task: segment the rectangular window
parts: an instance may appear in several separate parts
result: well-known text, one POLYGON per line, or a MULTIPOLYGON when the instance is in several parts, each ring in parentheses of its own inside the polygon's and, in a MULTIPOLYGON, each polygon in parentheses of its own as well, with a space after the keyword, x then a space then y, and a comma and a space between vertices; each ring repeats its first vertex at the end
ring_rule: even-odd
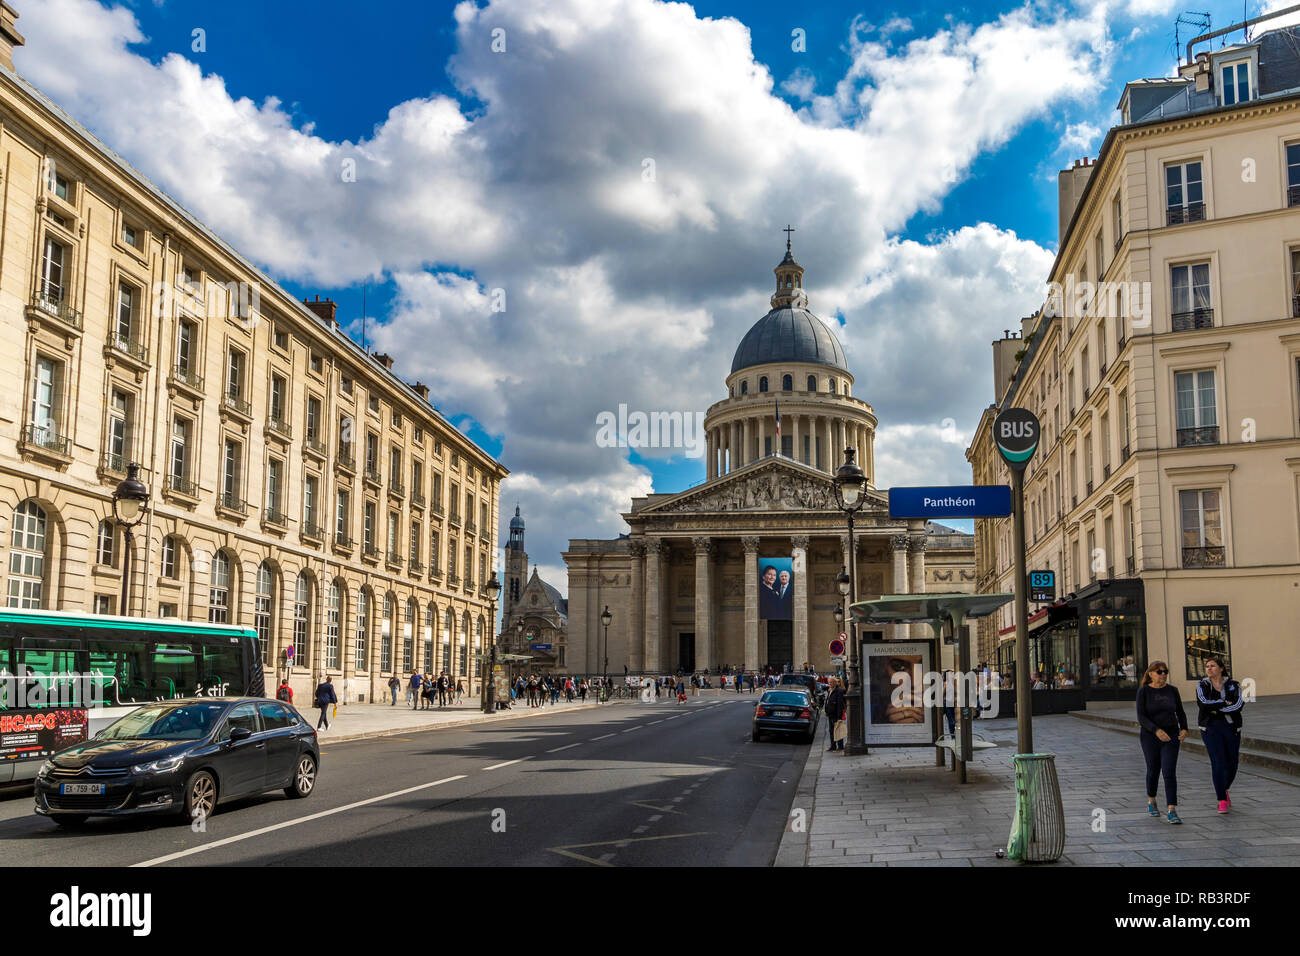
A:
POLYGON ((40 288, 40 296, 45 303, 56 307, 64 302, 66 289, 65 288, 64 265, 66 250, 64 246, 52 238, 46 237, 41 265, 40 288))
POLYGON ((1122 202, 1118 193, 1112 202, 1112 214, 1114 241, 1114 248, 1117 251, 1122 242, 1124 234, 1122 211, 1122 202))
POLYGON ((1106 339, 1106 323, 1105 318, 1100 318, 1096 324, 1097 342, 1098 342, 1097 351, 1099 370, 1099 380, 1104 377, 1107 364, 1106 339))
POLYGON ((349 520, 350 512, 350 493, 344 489, 339 489, 337 493, 336 518, 336 536, 341 541, 347 539, 350 524, 349 520))
POLYGON ((1287 206, 1300 205, 1300 142, 1287 144, 1286 149, 1287 175, 1287 206))
POLYGON ((1229 606, 1211 606, 1207 607, 1184 607, 1184 645, 1186 649, 1186 676, 1188 680, 1197 680, 1204 676, 1204 663, 1210 656, 1220 657, 1230 664, 1229 606))
POLYGON ((274 422, 281 423, 285 422, 285 407, 287 387, 287 381, 281 376, 272 374, 270 396, 270 414, 274 422))
POLYGON ((430 538, 430 570, 436 572, 438 569, 438 560, 440 555, 439 540, 439 532, 435 529, 431 529, 430 538))
POLYGON ((441 473, 435 472, 433 478, 432 505, 438 509, 442 509, 442 500, 443 496, 442 491, 443 478, 441 473))
POLYGON ((188 451, 190 442, 191 423, 186 419, 175 417, 173 422, 170 463, 170 473, 173 483, 187 481, 190 472, 188 451))
POLYGON ((98 615, 110 615, 114 613, 114 599, 112 595, 96 594, 94 597, 94 613, 98 615))
POLYGON ((244 354, 239 350, 232 348, 229 352, 227 375, 227 394, 233 398, 241 398, 244 392, 244 373, 245 361, 244 354))
POLYGON ((309 396, 306 405, 306 436, 309 441, 320 442, 321 403, 318 398, 309 396))
POLYGON ((189 378, 195 370, 195 356, 194 351, 195 329, 194 323, 183 320, 178 325, 176 371, 184 378, 189 378))
POLYGON ((390 556, 395 556, 398 552, 397 545, 399 542, 399 515, 395 512, 390 512, 388 518, 388 530, 387 545, 390 556))
POLYGON ((54 179, 54 194, 64 202, 71 203, 71 186, 69 180, 62 176, 55 174, 54 179))
POLYGON ((1097 272, 1098 282, 1103 278, 1106 270, 1106 265, 1104 249, 1104 238, 1103 233, 1100 228, 1095 237, 1094 244, 1094 249, 1095 265, 1097 272))
POLYGON ((267 465, 267 484, 266 493, 267 497, 266 506, 273 516, 279 516, 282 502, 282 480, 283 464, 279 459, 269 458, 267 465))
POLYGON ((372 432, 368 432, 366 438, 366 469, 373 473, 377 473, 378 443, 378 436, 372 432))
POLYGON ((173 618, 178 616, 178 609, 176 603, 159 603, 158 617, 163 618, 173 618))
POLYGON ((111 394, 107 456, 107 467, 115 471, 125 471, 125 466, 132 452, 131 444, 132 398, 128 393, 114 389, 111 394))
POLYGON ((1173 331, 1213 327, 1213 321, 1209 269, 1208 262, 1171 266, 1172 312, 1173 331))
POLYGON ((274 347, 283 352, 287 352, 289 347, 289 337, 287 332, 279 328, 273 329, 273 343, 274 347))
POLYGON ((1080 368, 1082 391, 1082 401, 1086 401, 1090 391, 1090 375, 1088 349, 1085 345, 1081 351, 1080 368))
POLYGON ((317 523, 317 511, 319 484, 319 480, 316 476, 307 475, 304 482, 304 524, 309 533, 316 533, 317 523))
POLYGON ((1135 573, 1135 546, 1134 513, 1132 503, 1125 503, 1123 510, 1123 523, 1125 564, 1127 574, 1131 576, 1135 573))
POLYGON ((1248 102, 1251 98, 1249 62, 1244 61, 1222 66, 1220 71, 1222 99, 1223 105, 1232 105, 1248 102))
POLYGON ((136 292, 134 288, 124 283, 119 285, 118 294, 117 319, 115 329, 116 342, 119 349, 130 352, 135 343, 136 292))
POLYGON ((1292 249, 1290 262, 1292 293, 1291 297, 1292 317, 1300 317, 1300 248, 1292 249))
POLYGON ((125 244, 134 248, 139 248, 140 237, 137 229, 129 224, 124 223, 121 232, 122 240, 125 244))
POLYGON ((1113 517, 1107 516, 1104 522, 1104 532, 1103 543, 1107 577, 1114 578, 1114 572, 1113 527, 1113 517))
POLYGON ((1217 444, 1219 440, 1217 418, 1214 370, 1182 372, 1175 374, 1176 387, 1177 443, 1179 447, 1192 445, 1217 444))
POLYGON ((411 525, 409 539, 409 560, 413 567, 418 564, 420 559, 420 551, 422 543, 422 529, 418 521, 413 521, 411 525))
POLYGON ((323 357, 313 352, 310 357, 310 367, 312 372, 318 376, 323 375, 323 357))
POLYGON ((227 439, 224 444, 223 485, 223 493, 228 504, 233 504, 239 500, 239 493, 241 485, 242 447, 240 443, 231 439, 227 439))
POLYGON ((1173 225, 1203 220, 1205 216, 1202 176, 1202 165, 1200 161, 1168 165, 1165 170, 1167 215, 1167 225, 1173 225))
POLYGON ((175 579, 177 575, 176 554, 176 540, 173 536, 169 535, 163 538, 161 553, 161 576, 168 579, 175 579))
POLYGON ((1111 455, 1110 450, 1111 442, 1109 414, 1104 414, 1100 417, 1099 426, 1100 437, 1099 438, 1102 462, 1104 473, 1109 474, 1111 463, 1111 455))
POLYGON ((1223 543, 1220 506, 1220 494, 1218 490, 1184 490, 1179 493, 1180 523, 1182 538, 1182 567, 1187 568, 1222 567, 1225 563, 1225 551, 1223 543))
POLYGON ((371 501, 366 501, 364 509, 363 534, 363 543, 364 549, 368 552, 373 552, 374 548, 374 538, 376 514, 376 507, 375 503, 371 501))

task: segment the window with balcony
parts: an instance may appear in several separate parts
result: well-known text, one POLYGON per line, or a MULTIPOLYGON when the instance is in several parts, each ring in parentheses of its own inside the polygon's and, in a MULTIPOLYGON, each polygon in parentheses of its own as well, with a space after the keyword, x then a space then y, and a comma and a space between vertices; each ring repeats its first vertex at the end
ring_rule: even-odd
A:
POLYGON ((401 562, 401 554, 399 550, 401 537, 400 532, 400 515, 394 511, 390 511, 388 517, 388 534, 387 539, 388 561, 395 564, 401 562))
POLYGON ((1184 490, 1179 492, 1180 522, 1182 541, 1182 567, 1187 568, 1223 567, 1225 563, 1225 552, 1223 540, 1220 507, 1220 491, 1213 489, 1200 490, 1184 490))
POLYGON ((303 533, 308 536, 319 539, 322 534, 319 522, 319 477, 308 474, 304 480, 304 488, 303 501, 304 505, 303 520, 303 533))
POLYGON ((126 283, 119 283, 118 289, 116 314, 111 344, 114 349, 140 362, 147 361, 147 349, 142 340, 139 313, 140 292, 134 287, 126 283))
POLYGON ((283 480, 284 466, 282 460, 270 456, 267 461, 266 496, 266 520, 272 524, 283 525, 287 523, 283 510, 283 480))
POLYGON ((438 562, 440 554, 440 538, 438 530, 431 528, 430 537, 430 571, 434 573, 439 573, 438 562))
POLYGON ((435 472, 433 476, 432 506, 437 513, 442 513, 443 507, 442 503, 443 499, 443 477, 441 473, 435 472))
POLYGON ((420 560, 423 537, 421 525, 418 521, 412 521, 409 536, 409 548, 408 559, 412 570, 420 570, 420 560))
POLYGON ((38 295, 42 306, 57 313, 60 306, 64 305, 67 291, 65 273, 65 260, 67 256, 67 247, 48 235, 45 240, 41 263, 38 295))
POLYGON ((291 437, 291 428, 287 421, 287 407, 288 385, 287 380, 282 376, 272 373, 269 399, 270 403, 268 427, 284 437, 291 437))
POLYGON ((62 363, 43 355, 38 355, 34 364, 29 423, 24 438, 31 445, 66 456, 71 453, 70 440, 61 434, 61 416, 63 400, 64 367, 62 363))
POLYGON ((1126 503, 1123 508, 1122 515, 1124 539, 1124 549, 1126 573, 1131 577, 1136 573, 1135 562, 1135 536, 1133 507, 1131 503, 1126 503))
POLYGON ((132 433, 134 398, 130 393, 117 389, 112 389, 110 400, 107 440, 103 465, 106 470, 123 474, 132 454, 132 433))
POLYGON ((1111 442, 1109 413, 1104 413, 1100 416, 1099 425, 1099 438, 1103 470, 1103 480, 1109 477, 1111 470, 1111 455, 1110 450, 1111 442))
POLYGON ((1080 370, 1082 390, 1081 402, 1086 402, 1090 394, 1090 367, 1088 351, 1088 347, 1084 346, 1081 351, 1080 364, 1080 370))
POLYGON ((1202 165, 1200 161, 1171 164, 1165 167, 1167 225, 1174 225, 1204 220, 1205 216, 1202 176, 1202 165))
POLYGON ((1213 369, 1175 373, 1176 390, 1177 442, 1179 447, 1194 445, 1217 444, 1219 440, 1215 388, 1215 374, 1213 369))
POLYGON ((176 415, 173 419, 170 449, 168 483, 171 489, 194 497, 197 491, 190 478, 192 473, 190 455, 193 424, 190 420, 176 415))
POLYGON ((336 503, 336 514, 335 543, 343 547, 351 547, 350 528, 350 492, 346 489, 341 488, 337 490, 336 503))
POLYGON ((241 492, 242 484, 243 447, 241 443, 233 439, 227 438, 224 443, 222 478, 222 493, 221 504, 224 508, 240 512, 244 511, 244 503, 241 492))
POLYGON ((365 464, 366 478, 377 483, 381 480, 378 468, 379 436, 373 432, 367 432, 366 439, 366 451, 365 464))
POLYGON ((226 391, 225 406, 237 412, 246 415, 250 414, 251 406, 245 397, 246 393, 245 371, 246 367, 246 356, 241 350, 231 347, 228 352, 226 391))
POLYGON ((363 550, 368 556, 376 553, 375 537, 376 515, 376 504, 372 501, 365 501, 363 516, 363 550))
POLYGON ((1210 283, 1210 263, 1195 263, 1171 266, 1171 278, 1172 326, 1174 331, 1209 328, 1214 325, 1210 283))
POLYGON ((1291 299, 1291 317, 1300 317, 1300 247, 1291 249, 1290 262, 1292 294, 1291 299))
POLYGON ((197 374, 198 358, 196 350, 197 327, 194 322, 182 319, 178 322, 176 346, 175 377, 192 388, 202 389, 202 381, 197 374))
POLYGON ((1106 321, 1104 317, 1099 319, 1095 327, 1097 338, 1097 355, 1098 361, 1099 381, 1105 377, 1107 365, 1106 321))

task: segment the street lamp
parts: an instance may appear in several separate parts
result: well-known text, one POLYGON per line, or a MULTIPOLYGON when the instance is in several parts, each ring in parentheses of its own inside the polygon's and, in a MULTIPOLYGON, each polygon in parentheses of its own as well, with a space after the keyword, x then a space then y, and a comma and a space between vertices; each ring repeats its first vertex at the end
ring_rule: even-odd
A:
POLYGON ((495 709, 495 687, 494 678, 497 646, 496 635, 496 603, 502 589, 494 570, 484 586, 483 593, 490 605, 490 632, 491 648, 487 668, 487 675, 483 685, 482 702, 483 713, 492 713, 495 709))
MULTIPOLYGON (((855 462, 855 448, 845 448, 845 461, 836 472, 834 482, 840 508, 847 516, 849 543, 849 560, 847 569, 843 569, 837 580, 840 593, 850 608, 855 601, 856 575, 856 547, 854 537, 854 515, 863 507, 865 500, 862 493, 866 484, 866 475, 855 462)), ((849 618, 849 686, 845 695, 849 709, 849 736, 847 747, 848 753, 865 753, 863 695, 856 628, 850 610, 846 609, 845 613, 849 618)))
POLYGON ((603 683, 600 694, 603 695, 605 691, 605 687, 608 683, 608 630, 613 618, 612 614, 606 605, 600 617, 601 622, 604 628, 604 653, 603 657, 604 665, 603 683))
POLYGON ((127 476, 116 488, 112 497, 112 505, 115 522, 124 529, 124 543, 122 585, 120 612, 124 617, 129 614, 130 563, 133 547, 132 529, 144 519, 150 496, 149 489, 137 478, 139 465, 131 462, 127 467, 127 476))

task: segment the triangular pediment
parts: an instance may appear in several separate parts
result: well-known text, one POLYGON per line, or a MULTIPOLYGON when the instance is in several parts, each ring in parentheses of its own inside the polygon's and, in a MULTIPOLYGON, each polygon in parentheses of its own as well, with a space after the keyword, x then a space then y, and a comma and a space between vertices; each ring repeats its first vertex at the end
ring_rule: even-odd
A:
MULTIPOLYGON (((823 472, 785 457, 769 456, 726 475, 679 493, 661 498, 636 511, 636 516, 691 513, 710 514, 729 512, 840 511, 832 478, 823 472)), ((871 490, 864 493, 867 498, 862 511, 868 514, 888 510, 885 492, 871 490)))

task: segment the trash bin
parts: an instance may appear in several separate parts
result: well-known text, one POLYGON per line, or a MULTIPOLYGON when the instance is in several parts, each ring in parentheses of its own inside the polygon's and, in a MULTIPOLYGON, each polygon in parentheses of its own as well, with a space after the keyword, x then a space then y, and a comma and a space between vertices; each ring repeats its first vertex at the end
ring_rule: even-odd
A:
POLYGON ((1050 753, 1014 754, 1012 761, 1015 768, 1016 806, 1007 847, 1007 858, 1024 862, 1055 862, 1063 855, 1065 841, 1064 815, 1059 783, 1054 764, 1055 755, 1050 753))

